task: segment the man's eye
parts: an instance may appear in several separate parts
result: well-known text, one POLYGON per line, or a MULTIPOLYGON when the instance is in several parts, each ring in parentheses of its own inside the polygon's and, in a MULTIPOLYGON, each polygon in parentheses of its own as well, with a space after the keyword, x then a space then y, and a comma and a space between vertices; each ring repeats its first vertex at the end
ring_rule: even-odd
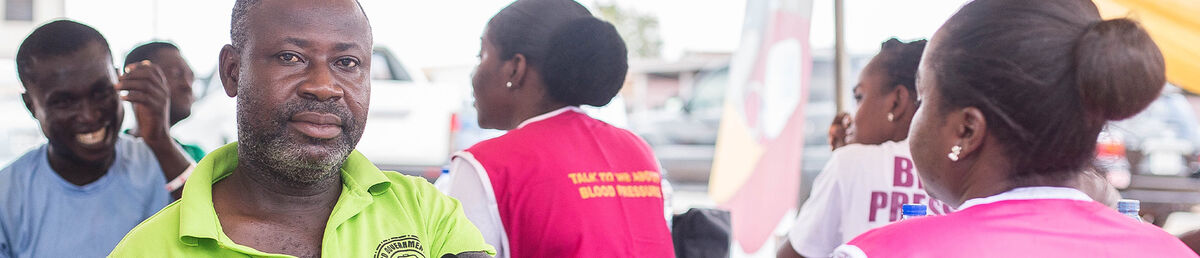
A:
POLYGON ((71 103, 72 102, 60 99, 55 99, 48 102, 48 103, 50 107, 59 108, 64 108, 68 107, 71 103))
POLYGON ((335 63, 338 65, 350 68, 354 68, 358 66, 360 64, 357 60, 349 58, 342 58, 344 59, 340 59, 335 63))
POLYGON ((296 63, 301 61, 298 55, 297 55, 290 53, 283 53, 278 56, 279 59, 284 62, 291 63, 296 63))

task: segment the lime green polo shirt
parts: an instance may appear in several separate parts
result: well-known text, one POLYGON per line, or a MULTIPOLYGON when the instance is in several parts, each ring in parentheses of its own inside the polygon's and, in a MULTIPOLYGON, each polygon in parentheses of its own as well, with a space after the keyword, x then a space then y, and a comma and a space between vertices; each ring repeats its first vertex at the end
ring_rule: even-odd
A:
MULTIPOLYGON (((343 181, 342 190, 325 228, 321 249, 323 257, 438 257, 472 251, 480 251, 495 254, 494 248, 486 244, 477 228, 466 218, 458 201, 439 192, 423 178, 408 176, 389 171, 381 171, 366 159, 360 152, 353 151, 340 170, 343 181)), ((169 205, 130 231, 111 253, 111 257, 290 257, 285 255, 266 253, 235 243, 224 234, 212 203, 212 185, 232 173, 238 161, 236 142, 215 150, 198 163, 186 185, 181 199, 169 205)))

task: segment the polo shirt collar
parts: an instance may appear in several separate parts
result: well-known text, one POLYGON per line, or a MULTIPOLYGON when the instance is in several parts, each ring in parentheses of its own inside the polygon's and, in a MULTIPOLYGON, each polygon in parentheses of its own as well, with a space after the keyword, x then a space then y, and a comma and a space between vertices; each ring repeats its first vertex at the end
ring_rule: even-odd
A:
POLYGON ((957 211, 962 211, 975 206, 1002 201, 1013 200, 1059 199, 1085 201, 1093 201, 1088 195, 1075 188, 1040 186, 1034 187, 1021 187, 1012 189, 1003 193, 987 197, 977 198, 971 199, 964 202, 958 207, 957 211))
POLYGON ((540 121, 545 120, 563 113, 569 111, 585 114, 586 112, 580 108, 576 106, 566 106, 534 117, 527 119, 518 125, 515 129, 519 129, 529 124, 540 121))
MULTIPOLYGON (((180 202, 180 240, 185 244, 193 246, 198 245, 200 239, 208 239, 224 242, 230 241, 221 231, 220 223, 215 212, 212 200, 212 185, 231 174, 236 167, 238 159, 236 141, 215 150, 204 157, 196 166, 190 178, 186 182, 180 202)), ((354 150, 349 155, 340 170, 343 181, 343 194, 339 196, 338 204, 328 222, 340 224, 345 219, 338 219, 340 213, 356 214, 373 200, 370 196, 381 194, 390 188, 390 182, 384 174, 358 151, 354 150), (347 206, 343 208, 343 201, 347 206)))

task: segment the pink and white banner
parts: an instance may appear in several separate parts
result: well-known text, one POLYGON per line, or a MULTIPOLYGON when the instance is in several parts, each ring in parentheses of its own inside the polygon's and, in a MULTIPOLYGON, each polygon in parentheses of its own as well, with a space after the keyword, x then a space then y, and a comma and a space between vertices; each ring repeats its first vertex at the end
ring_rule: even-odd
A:
POLYGON ((812 4, 811 0, 748 0, 744 26, 740 45, 733 57, 730 70, 730 86, 727 90, 709 185, 709 195, 720 207, 731 211, 734 242, 745 252, 754 253, 761 249, 788 211, 796 208, 800 179, 803 144, 804 107, 807 99, 811 65, 809 38, 812 4))

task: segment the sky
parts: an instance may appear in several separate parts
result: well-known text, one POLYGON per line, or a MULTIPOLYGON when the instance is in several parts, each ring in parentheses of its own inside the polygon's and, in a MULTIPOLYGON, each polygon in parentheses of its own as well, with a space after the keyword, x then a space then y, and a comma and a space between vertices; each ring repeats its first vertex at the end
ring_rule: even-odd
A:
MULTIPOLYGON (((115 53, 127 53, 134 45, 154 39, 171 40, 179 44, 199 75, 207 74, 215 66, 220 47, 227 43, 232 0, 181 1, 171 0, 116 0, 112 1, 62 0, 66 6, 66 16, 96 27, 107 37, 115 53), (113 15, 124 12, 131 15, 113 15)), ((412 0, 361 0, 373 27, 376 43, 388 47, 410 65, 420 67, 469 66, 475 64, 481 35, 488 19, 511 1, 497 0, 416 1, 412 0)), ((658 17, 663 44, 663 57, 669 60, 676 59, 690 51, 713 52, 730 52, 737 48, 746 0, 579 0, 590 9, 598 3, 613 3, 625 9, 658 17)), ((955 0, 892 1, 888 0, 846 0, 846 36, 850 52, 858 54, 873 54, 881 42, 892 36, 907 40, 929 37, 964 1, 955 0)), ((833 47, 833 0, 818 0, 813 2, 813 23, 811 41, 814 51, 827 51, 833 47)), ((1 44, 19 44, 19 42, 2 42, 1 44)))

